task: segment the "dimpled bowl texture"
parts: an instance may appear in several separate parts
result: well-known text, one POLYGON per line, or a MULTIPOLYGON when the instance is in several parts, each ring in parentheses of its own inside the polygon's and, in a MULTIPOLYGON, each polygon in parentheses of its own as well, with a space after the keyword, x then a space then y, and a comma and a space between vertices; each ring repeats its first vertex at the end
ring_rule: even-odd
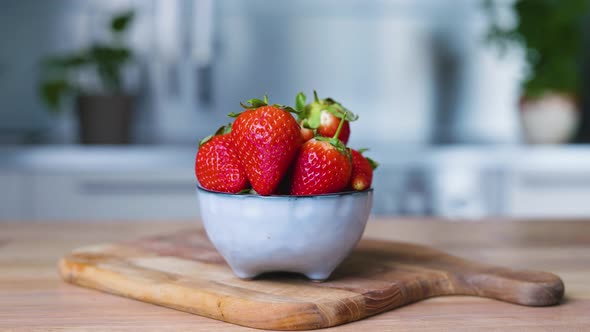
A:
POLYGON ((310 279, 319 281, 327 279, 335 268, 347 257, 361 238, 371 210, 373 198, 373 190, 311 196, 276 196, 238 195, 215 192, 198 187, 198 192, 201 214, 205 229, 210 240, 239 278, 248 279, 266 272, 294 272, 303 274, 310 279))

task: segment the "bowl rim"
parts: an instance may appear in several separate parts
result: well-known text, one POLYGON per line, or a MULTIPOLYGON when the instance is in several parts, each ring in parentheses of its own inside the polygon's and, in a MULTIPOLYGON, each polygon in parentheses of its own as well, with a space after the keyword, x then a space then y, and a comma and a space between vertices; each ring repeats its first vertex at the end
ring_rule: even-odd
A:
POLYGON ((268 199, 308 199, 321 198, 338 197, 347 196, 366 195, 373 192, 373 187, 363 191, 349 191, 334 193, 327 194, 309 195, 273 195, 265 196, 254 194, 236 194, 216 191, 207 189, 197 184, 196 187, 198 191, 204 192, 212 194, 221 196, 225 196, 235 198, 245 198, 268 199))

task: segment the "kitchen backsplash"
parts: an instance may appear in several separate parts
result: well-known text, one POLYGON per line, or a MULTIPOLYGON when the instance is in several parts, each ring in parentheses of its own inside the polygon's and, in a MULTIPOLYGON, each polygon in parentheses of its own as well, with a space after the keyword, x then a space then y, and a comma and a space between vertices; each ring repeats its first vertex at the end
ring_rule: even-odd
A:
POLYGON ((112 14, 130 8, 137 12, 129 41, 140 58, 127 75, 128 86, 140 95, 140 103, 136 118, 134 142, 191 144, 220 123, 227 121, 225 114, 238 108, 238 101, 268 93, 272 101, 289 104, 299 90, 309 93, 315 88, 323 96, 334 96, 363 117, 363 121, 355 123, 351 142, 354 146, 370 143, 421 145, 440 142, 449 143, 489 142, 516 143, 519 139, 516 106, 521 60, 517 53, 500 60, 495 51, 484 45, 483 38, 486 24, 478 1, 456 0, 452 6, 437 0, 402 1, 323 0, 319 1, 154 0, 138 1, 61 0, 45 1, 24 0, 3 3, 0 13, 0 143, 75 143, 76 124, 71 111, 59 116, 49 116, 37 95, 38 61, 44 55, 75 49, 103 37, 101 28, 112 14))

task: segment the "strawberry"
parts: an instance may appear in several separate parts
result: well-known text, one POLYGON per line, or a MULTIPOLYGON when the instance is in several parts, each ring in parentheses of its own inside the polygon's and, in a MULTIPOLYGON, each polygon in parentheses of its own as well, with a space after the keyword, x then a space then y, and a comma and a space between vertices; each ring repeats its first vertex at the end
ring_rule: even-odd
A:
POLYGON ((304 130, 308 129, 315 130, 318 135, 325 137, 333 137, 343 118, 346 119, 338 137, 342 142, 346 145, 350 136, 350 121, 354 121, 359 118, 339 103, 330 98, 320 100, 314 90, 314 101, 308 105, 305 106, 306 97, 303 93, 299 93, 296 98, 296 108, 301 112, 300 117, 300 121, 304 138, 310 137, 309 133, 304 130))
POLYGON ((245 171, 238 159, 230 134, 231 125, 220 128, 216 133, 205 138, 200 142, 195 163, 195 174, 201 186, 206 189, 223 192, 236 193, 246 189, 248 183, 245 171))
POLYGON ((239 114, 229 114, 236 117, 231 134, 232 139, 236 147, 237 153, 253 188, 259 195, 269 195, 274 193, 279 183, 289 167, 302 143, 300 128, 295 119, 289 112, 296 112, 292 109, 281 105, 268 105, 268 100, 265 95, 264 101, 257 99, 248 100, 249 106, 241 104, 246 110, 239 114))
POLYGON ((352 174, 350 183, 350 187, 352 190, 361 191, 365 190, 371 187, 372 180, 373 176, 373 170, 378 167, 378 163, 369 158, 361 154, 368 149, 359 149, 359 151, 351 149, 352 155, 352 174))
MULTIPOLYGON (((320 117, 320 124, 317 129, 317 133, 322 136, 327 137, 332 137, 334 134, 342 119, 331 113, 322 109, 320 117)), ((344 120, 344 125, 338 138, 345 144, 347 144, 350 136, 350 126, 349 121, 344 120)))
POLYGON ((320 137, 316 137, 308 141, 303 144, 295 161, 291 184, 291 195, 311 195, 332 193, 342 191, 347 188, 352 172, 352 165, 350 151, 338 138, 344 123, 345 122, 341 122, 337 130, 332 138, 320 137))
POLYGON ((306 142, 313 138, 315 135, 314 131, 313 129, 305 128, 302 121, 299 122, 301 129, 300 128, 303 141, 306 142))

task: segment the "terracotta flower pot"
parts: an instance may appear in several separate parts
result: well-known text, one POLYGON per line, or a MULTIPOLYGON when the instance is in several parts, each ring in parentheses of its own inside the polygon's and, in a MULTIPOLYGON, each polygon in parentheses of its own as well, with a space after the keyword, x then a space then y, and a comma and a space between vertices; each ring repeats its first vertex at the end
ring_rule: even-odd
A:
POLYGON ((575 97, 571 95, 556 93, 546 93, 538 97, 532 98, 523 97, 520 102, 521 118, 525 139, 528 143, 535 144, 558 144, 568 142, 573 136, 578 125, 579 119, 579 106, 575 97))
POLYGON ((128 144, 130 137, 130 131, 132 115, 135 101, 133 96, 125 95, 82 95, 77 98, 77 109, 79 118, 81 143, 86 144, 128 144))

